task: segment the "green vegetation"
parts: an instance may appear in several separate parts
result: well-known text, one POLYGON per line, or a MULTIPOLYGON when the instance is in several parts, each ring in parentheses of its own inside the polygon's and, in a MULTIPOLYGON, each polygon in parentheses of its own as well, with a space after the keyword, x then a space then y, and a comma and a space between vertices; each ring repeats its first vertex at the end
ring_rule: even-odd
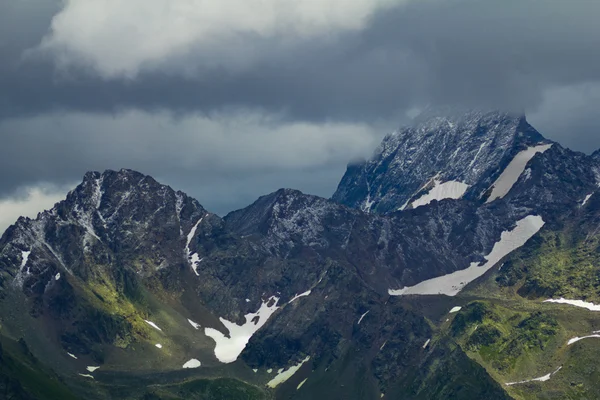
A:
POLYGON ((254 386, 249 385, 237 380, 224 378, 218 379, 204 379, 196 380, 177 385, 162 387, 150 390, 143 398, 143 400, 180 400, 219 400, 223 399, 234 400, 258 400, 269 399, 270 397, 266 392, 254 386))
POLYGON ((476 301, 463 308, 456 316, 451 325, 451 332, 466 351, 474 355, 476 359, 480 359, 486 367, 491 367, 501 375, 510 374, 518 365, 521 361, 534 358, 545 350, 550 342, 558 335, 560 328, 558 321, 554 317, 539 311, 529 313, 517 312, 482 301, 476 301))
POLYGON ((42 400, 75 400, 77 399, 59 378, 51 372, 46 370, 29 351, 24 341, 15 342, 4 337, 0 337, 0 398, 19 400, 27 400, 31 399, 42 400))
POLYGON ((535 241, 534 245, 515 253, 500 271, 496 280, 500 286, 515 286, 518 290, 518 294, 524 297, 533 298, 546 297, 562 297, 572 299, 580 299, 595 302, 600 302, 600 253, 598 249, 600 245, 600 236, 583 236, 578 227, 574 226, 559 232, 544 232, 542 236, 535 241))

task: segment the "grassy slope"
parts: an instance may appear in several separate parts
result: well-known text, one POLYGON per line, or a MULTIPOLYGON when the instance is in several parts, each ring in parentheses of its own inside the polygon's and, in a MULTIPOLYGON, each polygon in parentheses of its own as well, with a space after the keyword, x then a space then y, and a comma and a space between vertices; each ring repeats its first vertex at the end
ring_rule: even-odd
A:
POLYGON ((23 342, 16 342, 0 335, 0 382, 0 398, 13 399, 27 399, 52 400, 56 399, 73 400, 78 399, 56 375, 42 366, 39 361, 32 356, 23 342))
MULTIPOLYGON (((600 329, 600 313, 577 307, 543 302, 544 299, 562 297, 600 303, 600 236, 589 216, 580 215, 581 219, 574 217, 571 222, 555 231, 544 230, 524 247, 509 256, 499 271, 495 269, 462 293, 462 297, 471 296, 481 298, 490 313, 481 320, 471 321, 457 335, 457 342, 499 382, 520 381, 542 376, 562 367, 548 382, 534 382, 507 387, 507 391, 516 399, 600 399, 600 370, 597 359, 600 354, 600 339, 591 338, 567 346, 568 339, 589 335, 600 329), (531 323, 523 324, 528 318, 531 323)), ((471 309, 465 308, 456 318, 469 319, 471 309)))

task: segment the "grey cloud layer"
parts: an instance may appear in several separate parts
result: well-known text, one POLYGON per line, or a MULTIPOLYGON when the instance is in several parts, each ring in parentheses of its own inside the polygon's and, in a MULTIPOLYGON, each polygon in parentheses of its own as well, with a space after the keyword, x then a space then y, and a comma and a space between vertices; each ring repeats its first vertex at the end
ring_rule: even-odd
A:
MULTIPOLYGON (((597 110, 600 105, 600 3, 586 0, 489 0, 417 1, 375 13, 363 29, 341 33, 330 40, 301 40, 292 47, 282 47, 279 39, 250 36, 235 39, 252 51, 253 62, 242 68, 204 63, 207 55, 194 47, 152 69, 142 71, 136 78, 104 78, 85 68, 57 69, 50 54, 23 55, 24 50, 36 46, 47 33, 52 16, 61 8, 58 2, 26 0, 0 4, 0 60, 0 97, 0 135, 3 141, 0 157, 0 193, 7 193, 22 185, 38 181, 71 182, 88 169, 132 167, 164 178, 213 204, 224 204, 219 211, 241 205, 267 190, 298 184, 301 188, 325 195, 332 191, 347 159, 369 153, 377 137, 395 128, 408 108, 429 103, 464 103, 527 110, 533 123, 547 136, 576 149, 585 150, 600 147, 597 110), (256 115, 275 115, 279 117, 256 122, 247 132, 223 129, 231 143, 244 143, 244 135, 253 135, 255 141, 267 148, 274 137, 263 132, 274 126, 283 135, 289 135, 289 127, 302 121, 310 125, 312 148, 304 148, 305 163, 291 163, 298 151, 284 146, 267 156, 259 152, 242 157, 222 143, 210 143, 211 152, 220 152, 218 161, 201 152, 193 162, 182 163, 176 148, 164 150, 163 137, 179 133, 181 128, 171 117, 158 121, 150 115, 166 111, 184 120, 199 115, 218 124, 226 124, 223 115, 238 116, 241 109, 256 115), (354 132, 331 141, 332 124, 346 127, 354 132), (98 125, 76 123, 82 114, 98 114, 98 125), (124 119, 122 110, 142 109, 136 120, 124 119), (130 126, 127 146, 109 132, 124 132, 130 126), (164 129, 151 129, 138 122, 142 119, 162 125, 164 129), (324 179, 310 171, 311 161, 324 179), (340 151, 330 150, 344 143, 348 147, 340 151), (328 159, 319 148, 332 152, 328 159), (322 129, 322 138, 313 133, 322 129), (307 184, 311 176, 318 182, 307 184)), ((208 137, 199 132, 200 142, 208 137)))

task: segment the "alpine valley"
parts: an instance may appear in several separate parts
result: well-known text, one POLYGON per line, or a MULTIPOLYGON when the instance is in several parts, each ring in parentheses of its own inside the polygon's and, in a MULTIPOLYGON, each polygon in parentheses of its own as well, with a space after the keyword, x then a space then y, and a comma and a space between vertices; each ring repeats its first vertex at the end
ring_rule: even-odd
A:
POLYGON ((349 165, 332 199, 319 198, 286 188, 262 197, 248 207, 220 217, 203 208, 196 200, 133 170, 89 172, 67 198, 34 219, 21 218, 5 231, 0 241, 0 399, 234 399, 486 399, 600 399, 600 151, 590 155, 574 152, 544 138, 519 114, 446 108, 425 111, 412 125, 387 135, 370 160, 349 165))

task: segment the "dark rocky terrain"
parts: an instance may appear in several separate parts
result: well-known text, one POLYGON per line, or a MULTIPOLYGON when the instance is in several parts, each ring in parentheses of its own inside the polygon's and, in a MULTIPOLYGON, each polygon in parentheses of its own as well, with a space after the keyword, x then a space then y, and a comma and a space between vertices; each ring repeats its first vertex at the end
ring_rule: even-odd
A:
POLYGON ((600 330, 600 314, 584 308, 540 301, 560 297, 600 303, 600 269, 598 264, 600 200, 595 194, 600 182, 600 156, 573 152, 547 140, 522 117, 496 112, 437 110, 425 113, 414 125, 387 136, 371 160, 349 167, 332 199, 319 198, 286 188, 260 198, 255 203, 222 218, 204 209, 197 201, 136 171, 87 172, 81 184, 51 210, 40 213, 36 219, 21 218, 0 238, 0 333, 3 345, 0 390, 9 398, 162 399, 355 399, 594 398, 600 392, 599 377, 593 358, 600 353, 600 343, 588 338, 567 346, 568 339, 600 330), (439 283, 460 275, 458 286, 423 295, 423 284, 439 283), (562 366, 549 380, 505 385, 548 374, 562 366), (448 314, 455 305, 463 309, 448 314))

